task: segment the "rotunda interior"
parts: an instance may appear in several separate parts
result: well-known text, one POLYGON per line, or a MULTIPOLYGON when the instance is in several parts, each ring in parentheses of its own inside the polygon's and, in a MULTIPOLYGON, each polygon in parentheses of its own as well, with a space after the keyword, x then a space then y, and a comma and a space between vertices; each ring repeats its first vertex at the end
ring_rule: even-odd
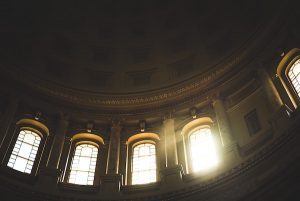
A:
POLYGON ((4 5, 0 31, 0 183, 1 201, 57 201, 61 200, 76 201, 141 200, 162 201, 171 200, 194 201, 199 200, 216 201, 299 200, 300 180, 299 122, 300 90, 300 33, 298 5, 296 1, 206 1, 186 0, 146 1, 130 0, 126 1, 70 2, 33 2, 15 0, 4 5))

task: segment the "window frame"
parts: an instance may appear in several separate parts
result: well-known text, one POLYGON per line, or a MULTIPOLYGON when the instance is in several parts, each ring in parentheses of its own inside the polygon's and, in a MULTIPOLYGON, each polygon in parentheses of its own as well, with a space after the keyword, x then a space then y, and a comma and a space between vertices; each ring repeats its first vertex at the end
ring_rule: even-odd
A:
MULTIPOLYGON (((149 144, 154 145, 155 149, 155 159, 156 161, 157 159, 157 147, 155 142, 150 140, 143 140, 141 141, 140 141, 134 144, 132 147, 131 162, 130 160, 131 166, 131 170, 130 168, 131 174, 131 183, 132 183, 133 177, 133 165, 134 153, 134 149, 140 145, 147 144, 149 144)), ((155 168, 156 174, 156 181, 153 181, 156 182, 157 180, 157 163, 155 160, 156 165, 156 170, 155 168)), ((140 185, 138 184, 133 184, 134 185, 140 185)), ((149 182, 149 183, 153 183, 154 182, 149 182)), ((146 184, 147 184, 147 183, 143 183, 146 184)))
POLYGON ((160 174, 159 176, 160 169, 160 165, 159 167, 160 161, 160 157, 159 152, 160 154, 160 148, 159 144, 160 140, 158 134, 152 133, 141 133, 131 136, 127 141, 127 153, 126 166, 127 168, 126 173, 125 184, 128 185, 146 185, 154 183, 159 181, 160 179, 160 174), (156 180, 155 182, 140 184, 132 184, 132 169, 133 155, 133 151, 135 147, 139 145, 145 143, 149 143, 155 145, 155 149, 156 167, 156 180))
POLYGON ((12 140, 11 140, 9 145, 5 156, 3 162, 7 168, 8 169, 18 174, 23 175, 35 176, 38 174, 39 168, 41 164, 41 161, 45 147, 47 139, 49 135, 49 129, 41 122, 35 119, 23 118, 16 122, 13 134, 12 140), (8 166, 8 163, 18 138, 19 134, 22 130, 28 130, 33 132, 40 136, 41 140, 38 147, 37 153, 33 162, 33 165, 30 173, 22 172, 8 166))
POLYGON ((100 168, 102 163, 106 164, 106 161, 104 161, 103 156, 104 148, 104 141, 102 137, 96 134, 92 133, 76 133, 70 140, 71 142, 67 161, 65 167, 64 175, 62 181, 62 182, 70 185, 83 186, 91 186, 91 187, 100 185, 100 168), (71 167, 73 159, 75 155, 76 147, 83 144, 90 144, 95 146, 99 149, 97 154, 95 170, 93 184, 91 185, 88 184, 86 185, 71 183, 70 184, 69 179, 71 171, 71 167))
MULTIPOLYGON (((193 120, 185 124, 182 129, 181 134, 183 139, 184 151, 185 165, 185 169, 187 174, 197 174, 203 172, 201 171, 195 171, 193 170, 193 166, 191 148, 190 136, 196 131, 202 128, 209 128, 211 132, 211 135, 214 141, 217 156, 219 160, 220 161, 221 161, 221 157, 220 150, 221 146, 220 145, 220 139, 215 125, 211 117, 207 116, 203 116, 193 120)), ((212 170, 208 170, 206 171, 202 171, 205 172, 210 171, 212 170)), ((218 166, 214 167, 217 168, 218 166)))
POLYGON ((291 68, 294 64, 296 61, 300 59, 300 49, 295 48, 291 50, 282 58, 282 59, 279 64, 277 70, 277 74, 289 98, 291 102, 295 109, 299 107, 300 103, 300 97, 297 92, 288 74, 291 68))
POLYGON ((262 125, 256 108, 255 108, 251 110, 244 115, 244 121, 246 125, 248 132, 249 136, 251 137, 259 133, 262 129, 262 125), (251 120, 255 120, 256 122, 251 121, 251 120), (255 125, 256 125, 256 127, 252 126, 255 125))
POLYGON ((36 160, 37 152, 40 146, 42 138, 41 134, 29 128, 21 128, 19 132, 18 136, 14 145, 13 150, 9 157, 9 162, 8 160, 7 166, 11 168, 24 173, 31 174, 33 168, 33 164, 36 160), (18 160, 18 159, 22 159, 26 161, 26 165, 24 166, 22 170, 17 169, 18 165, 16 165, 18 160), (24 146, 28 148, 30 147, 30 152, 25 155, 29 154, 27 155, 29 156, 21 156, 25 153, 22 154, 22 148, 24 148, 24 146), (26 136, 30 136, 34 137, 33 142, 26 142, 26 136), (27 166, 31 164, 32 162, 31 169, 27 168, 27 166), (19 139, 21 135, 25 136, 23 138, 25 139, 19 139), (32 155, 32 153, 36 148, 36 153, 32 155), (14 153, 15 149, 17 149, 17 153, 14 153), (19 144, 17 146, 17 143, 21 143, 19 144), (10 161, 12 160, 13 162, 10 161))

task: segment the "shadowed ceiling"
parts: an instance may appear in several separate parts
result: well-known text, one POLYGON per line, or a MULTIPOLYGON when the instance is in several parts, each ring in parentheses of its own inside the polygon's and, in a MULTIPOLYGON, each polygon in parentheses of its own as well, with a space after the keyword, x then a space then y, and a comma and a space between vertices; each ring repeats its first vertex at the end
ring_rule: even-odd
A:
POLYGON ((100 1, 96 4, 79 1, 75 3, 55 2, 32 4, 27 1, 16 1, 7 7, 8 19, 1 28, 1 62, 4 67, 11 68, 21 71, 24 79, 31 76, 67 88, 84 91, 119 94, 150 91, 169 87, 175 84, 182 83, 213 68, 227 58, 237 53, 249 43, 255 42, 254 35, 269 22, 268 16, 272 15, 272 10, 267 4, 260 1, 249 1, 245 2, 235 1, 228 2, 218 1, 173 1, 100 1))

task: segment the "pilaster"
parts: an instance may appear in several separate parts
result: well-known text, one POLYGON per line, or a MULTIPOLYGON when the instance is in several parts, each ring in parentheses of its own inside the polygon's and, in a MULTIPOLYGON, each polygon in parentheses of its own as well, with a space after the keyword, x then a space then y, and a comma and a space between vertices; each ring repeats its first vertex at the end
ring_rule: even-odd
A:
POLYGON ((222 146, 221 153, 222 153, 223 169, 227 169, 233 166, 239 162, 240 160, 238 148, 238 146, 235 140, 232 132, 227 114, 225 109, 223 100, 219 97, 215 97, 213 101, 213 106, 216 116, 216 118, 218 125, 222 146))
POLYGON ((47 167, 55 169, 57 169, 59 168, 59 164, 63 149, 66 134, 69 123, 65 116, 62 116, 59 121, 58 123, 58 127, 56 132, 54 138, 50 152, 49 159, 48 157, 47 167))
POLYGON ((122 129, 121 122, 119 121, 113 121, 112 123, 109 144, 107 161, 106 174, 107 175, 103 175, 100 180, 101 184, 101 190, 99 190, 105 194, 108 193, 115 193, 120 192, 120 188, 123 182, 123 178, 121 174, 119 174, 120 151, 120 134, 122 129))
POLYGON ((257 71, 258 74, 263 85, 264 90, 266 94, 267 98, 272 110, 272 112, 276 112, 283 104, 283 103, 276 88, 269 75, 264 68, 259 68, 257 71))
MULTIPOLYGON (((0 131, 0 147, 1 149, 4 143, 5 138, 7 137, 10 126, 13 120, 17 110, 18 109, 19 101, 16 97, 12 97, 10 102, 9 102, 8 106, 5 111, 3 115, 3 121, 1 122, 0 131)), ((1 154, 3 152, 2 150, 1 154)))
POLYGON ((216 116, 217 121, 218 123, 221 140, 223 146, 225 147, 230 145, 234 140, 231 130, 228 117, 226 112, 225 109, 223 101, 219 98, 215 98, 213 101, 213 106, 216 116))
POLYGON ((61 157, 65 141, 65 137, 69 122, 66 118, 66 116, 61 116, 58 123, 56 132, 54 136, 54 140, 53 140, 49 156, 47 163, 47 167, 43 169, 40 173, 39 179, 38 182, 38 188, 42 188, 43 189, 52 186, 51 188, 55 188, 56 190, 56 187, 54 187, 58 182, 61 176, 62 171, 63 170, 59 169, 59 164, 61 157))
POLYGON ((174 118, 165 118, 163 122, 163 131, 165 139, 165 147, 166 163, 166 167, 172 167, 178 165, 177 148, 176 142, 176 138, 174 122, 174 118))
POLYGON ((120 133, 122 128, 119 121, 114 121, 112 124, 111 128, 111 132, 110 137, 108 155, 107 162, 107 166, 106 173, 109 174, 118 174, 119 172, 119 167, 120 149, 120 133))
POLYGON ((160 173, 162 184, 164 187, 168 188, 181 183, 182 182, 182 178, 183 170, 181 165, 178 165, 177 146, 175 128, 175 121, 171 114, 169 114, 168 117, 165 117, 163 123, 164 145, 165 148, 166 166, 165 168, 161 169, 160 173))

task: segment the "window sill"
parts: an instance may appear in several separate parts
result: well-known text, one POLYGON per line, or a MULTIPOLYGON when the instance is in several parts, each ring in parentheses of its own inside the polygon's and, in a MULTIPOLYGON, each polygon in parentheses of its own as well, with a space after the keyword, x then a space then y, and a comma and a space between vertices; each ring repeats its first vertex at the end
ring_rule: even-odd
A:
POLYGON ((160 189, 161 185, 161 182, 154 182, 152 183, 144 184, 130 185, 122 186, 121 191, 125 193, 133 193, 139 191, 137 192, 144 191, 152 191, 160 189))
POLYGON ((97 193, 99 190, 99 186, 93 185, 82 185, 67 183, 59 183, 58 186, 59 190, 63 191, 64 192, 70 192, 74 193, 75 192, 80 194, 83 193, 97 193))
POLYGON ((218 173, 218 167, 216 167, 208 171, 202 172, 195 172, 183 175, 182 179, 184 183, 185 182, 191 182, 196 180, 199 181, 207 182, 208 181, 216 178, 218 173))
POLYGON ((34 174, 29 174, 18 171, 6 166, 2 165, 1 164, 0 169, 1 175, 10 179, 13 178, 20 182, 29 184, 33 185, 37 180, 37 176, 33 175, 34 174))

